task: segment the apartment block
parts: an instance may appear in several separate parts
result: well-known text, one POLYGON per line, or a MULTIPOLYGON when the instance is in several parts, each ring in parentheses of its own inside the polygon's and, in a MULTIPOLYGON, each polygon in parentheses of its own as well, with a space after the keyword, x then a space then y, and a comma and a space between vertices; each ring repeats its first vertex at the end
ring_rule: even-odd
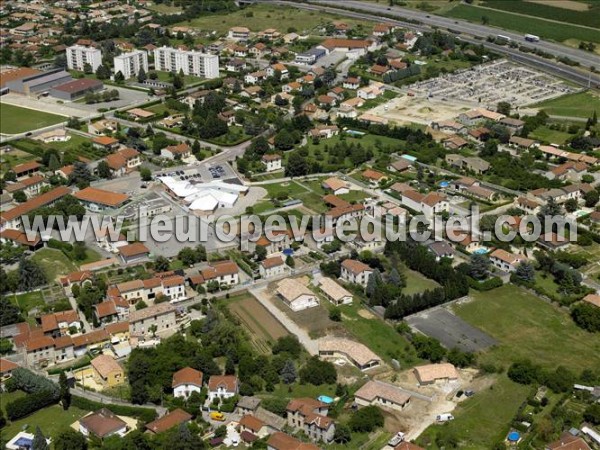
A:
POLYGON ((186 75, 192 75, 205 78, 217 78, 219 75, 219 56, 208 54, 196 51, 187 51, 164 46, 154 50, 155 64, 155 68, 160 71, 177 72, 182 71, 186 75))
POLYGON ((67 48, 66 52, 68 68, 72 70, 83 71, 86 64, 89 64, 94 72, 95 72, 102 63, 102 53, 100 49, 79 45, 74 45, 67 48))
POLYGON ((114 68, 115 74, 121 72, 125 79, 136 77, 142 68, 143 68, 146 73, 148 72, 148 56, 145 51, 135 50, 135 51, 124 53, 118 56, 114 57, 114 68))

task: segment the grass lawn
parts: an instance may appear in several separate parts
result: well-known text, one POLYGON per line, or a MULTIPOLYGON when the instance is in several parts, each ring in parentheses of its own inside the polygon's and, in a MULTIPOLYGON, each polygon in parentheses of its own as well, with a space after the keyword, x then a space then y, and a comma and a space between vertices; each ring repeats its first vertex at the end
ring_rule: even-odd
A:
POLYGON ((499 343, 482 354, 479 361, 500 364, 506 368, 513 362, 520 359, 527 358, 547 368, 554 368, 559 365, 563 365, 577 373, 586 368, 600 367, 600 341, 574 324, 568 313, 513 285, 506 285, 492 291, 481 293, 472 291, 473 301, 454 308, 456 313, 463 319, 497 339, 499 343))
POLYGON ((42 293, 39 291, 35 291, 16 295, 10 296, 10 299, 13 304, 18 305, 20 309, 26 313, 32 309, 36 307, 45 305, 44 300, 42 293))
POLYGON ((538 103, 532 106, 543 109, 550 115, 572 117, 590 118, 595 110, 600 115, 600 97, 590 92, 581 92, 579 93, 571 94, 538 103))
POLYGON ((574 136, 564 131, 553 130, 545 126, 542 126, 537 128, 529 134, 529 137, 538 140, 556 144, 561 144, 565 143, 568 139, 574 136))
POLYGON ((26 162, 35 160, 36 156, 19 149, 14 148, 10 153, 3 154, 0 160, 0 172, 4 172, 10 169, 15 166, 26 162))
MULTIPOLYGON (((528 17, 501 11, 481 8, 472 5, 458 4, 444 15, 451 17, 468 20, 472 22, 481 23, 482 16, 488 17, 489 21, 489 25, 505 29, 512 30, 523 33, 529 33, 537 35, 544 39, 549 39, 561 42, 573 38, 589 42, 600 43, 600 30, 581 27, 566 23, 552 22, 547 20, 528 17)), ((557 16, 556 20, 561 20, 557 16)), ((535 4, 536 8, 540 5, 535 4)))
POLYGON ((61 116, 44 112, 1 103, 0 106, 0 133, 5 134, 17 134, 45 127, 66 121, 68 118, 65 116, 61 116))
POLYGON ((343 316, 342 325, 358 340, 370 348, 370 349, 388 362, 392 359, 396 359, 400 362, 403 369, 411 367, 420 362, 413 353, 409 354, 409 350, 413 351, 412 347, 407 340, 389 325, 373 315, 360 306, 356 304, 358 301, 355 296, 354 305, 348 305, 340 306, 343 316))
POLYGON ((465 449, 489 449, 508 432, 508 424, 516 413, 518 408, 528 395, 530 387, 514 383, 504 375, 500 375, 496 382, 490 387, 477 393, 471 398, 462 402, 453 412, 455 419, 442 425, 431 425, 417 440, 417 444, 430 449, 435 450, 439 448, 435 442, 435 437, 440 433, 456 435, 461 443, 460 448, 465 449))
POLYGON ((230 145, 228 146, 236 145, 242 142, 246 141, 252 137, 245 133, 243 127, 239 126, 229 126, 228 131, 226 134, 210 140, 210 141, 220 145, 230 145))
POLYGON ((34 261, 41 265, 49 281, 54 281, 60 275, 64 275, 78 270, 77 265, 73 262, 63 253, 59 250, 50 248, 44 248, 35 252, 32 258, 34 261))
POLYGON ((99 261, 103 258, 101 254, 94 250, 87 247, 86 252, 86 257, 83 261, 78 261, 78 264, 81 265, 99 261))
MULTIPOLYGON (((52 405, 36 412, 28 416, 10 423, 1 432, 2 440, 9 440, 26 427, 26 431, 30 433, 34 433, 38 425, 46 437, 55 438, 59 432, 70 427, 71 424, 87 414, 89 412, 72 406, 66 412, 60 405, 52 405)), ((0 399, 4 400, 4 393, 0 399)))
POLYGON ((540 272, 538 271, 535 276, 535 284, 539 287, 543 289, 547 292, 554 295, 558 295, 558 289, 559 287, 550 274, 544 278, 540 272))
POLYGON ((294 181, 287 182, 282 182, 259 185, 263 188, 267 190, 269 197, 276 198, 280 195, 287 194, 287 196, 291 198, 295 198, 299 194, 309 193, 310 191, 299 183, 294 181))
POLYGON ((326 213, 329 209, 322 199, 322 195, 307 191, 308 192, 298 194, 293 197, 303 201, 305 207, 306 207, 317 213, 326 213))
POLYGON ((360 190, 352 190, 348 193, 339 195, 339 197, 351 203, 360 201, 370 197, 370 195, 369 195, 364 192, 360 190))
POLYGON ((53 148, 65 153, 72 153, 78 156, 82 156, 94 160, 99 159, 103 156, 102 151, 92 148, 90 139, 80 135, 70 134, 71 138, 66 142, 53 142, 48 144, 30 139, 22 139, 16 142, 16 145, 19 149, 40 157, 42 152, 48 149, 53 148), (90 145, 82 145, 85 143, 90 143, 90 145))
MULTIPOLYGON (((340 20, 356 26, 365 22, 356 20, 341 16, 312 11, 301 10, 285 7, 279 7, 272 5, 253 5, 237 11, 216 15, 206 15, 202 17, 180 23, 180 25, 200 28, 203 32, 213 30, 221 34, 227 33, 231 27, 244 25, 252 31, 256 32, 273 27, 275 23, 277 28, 281 33, 287 33, 290 27, 298 28, 298 34, 306 34, 311 31, 334 20, 340 20)), ((370 29, 369 25, 364 25, 365 30, 370 29)))
POLYGON ((410 295, 439 287, 439 284, 433 280, 429 279, 425 277, 421 274, 417 272, 407 268, 403 271, 406 277, 407 285, 405 289, 404 287, 403 293, 410 295))
POLYGON ((291 392, 288 391, 290 386, 280 383, 275 386, 274 392, 265 393, 264 397, 295 398, 305 397, 316 398, 321 395, 327 395, 333 398, 335 397, 336 384, 316 386, 311 384, 305 384, 295 383, 291 385, 291 392))
MULTIPOLYGON (((186 86, 197 83, 204 80, 205 79, 201 78, 191 75, 184 75, 184 86, 186 86)), ((169 82, 172 80, 170 72, 158 71, 156 71, 158 78, 159 81, 169 82)))

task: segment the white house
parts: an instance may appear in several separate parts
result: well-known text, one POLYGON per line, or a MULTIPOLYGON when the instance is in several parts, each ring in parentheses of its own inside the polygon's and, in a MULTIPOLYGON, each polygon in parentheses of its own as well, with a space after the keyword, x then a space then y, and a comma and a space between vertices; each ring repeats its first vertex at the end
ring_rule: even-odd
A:
POLYGON ((350 191, 348 183, 335 177, 331 177, 322 182, 322 186, 324 189, 332 192, 332 194, 338 196, 344 194, 348 194, 350 191))
POLYGON ((266 259, 262 261, 259 267, 259 271, 261 278, 266 279, 272 278, 281 275, 285 274, 285 265, 284 261, 281 256, 274 256, 266 259))
POLYGON ((353 297, 351 293, 337 283, 333 279, 326 277, 324 277, 319 280, 319 288, 332 303, 337 306, 341 304, 352 304, 353 300, 353 297))
POLYGON ((239 385, 237 377, 233 375, 228 375, 218 376, 214 375, 210 377, 208 384, 208 398, 209 402, 212 402, 214 398, 226 399, 235 396, 239 391, 239 385))
POLYGON ((370 85, 362 87, 357 90, 357 97, 367 100, 377 98, 385 92, 385 84, 378 82, 372 82, 370 85))
POLYGON ((266 172, 270 172, 282 169, 282 157, 277 154, 264 154, 261 159, 263 163, 266 167, 266 172))
POLYGON ((278 294, 287 305, 294 311, 299 311, 320 305, 317 297, 307 286, 297 279, 288 278, 283 280, 278 284, 277 291, 278 294))
POLYGON ((202 372, 190 367, 186 367, 173 374, 172 385, 174 397, 179 397, 187 399, 194 392, 200 393, 202 388, 202 382, 203 376, 202 372))
POLYGON ((369 266, 357 260, 347 259, 342 262, 341 267, 341 278, 346 281, 351 283, 358 284, 364 287, 366 287, 369 278, 373 271, 369 266))
POLYGON ((516 271, 518 265, 522 262, 527 261, 526 257, 522 255, 516 255, 512 253, 506 251, 502 249, 497 249, 490 254, 490 261, 493 265, 501 270, 508 272, 512 272, 516 271))

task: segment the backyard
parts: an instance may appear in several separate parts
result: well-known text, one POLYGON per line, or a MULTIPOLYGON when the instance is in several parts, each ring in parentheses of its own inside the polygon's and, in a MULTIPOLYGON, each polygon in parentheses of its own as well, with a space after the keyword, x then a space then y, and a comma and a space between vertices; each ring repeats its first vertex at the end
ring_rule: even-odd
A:
POLYGON ((5 134, 17 134, 60 123, 66 121, 67 117, 48 113, 36 110, 10 105, 5 103, 1 103, 0 108, 0 133, 5 134))
POLYGON ((498 345, 490 348, 479 357, 480 362, 496 364, 506 368, 514 361, 527 358, 547 368, 553 368, 561 364, 577 373, 586 368, 600 367, 600 340, 592 339, 592 335, 576 326, 568 313, 513 285, 507 285, 484 293, 472 291, 470 295, 474 300, 454 307, 456 314, 471 324, 479 328, 499 341, 498 345))
POLYGON ((406 277, 407 286, 403 290, 403 294, 410 295, 439 287, 439 284, 432 280, 425 277, 420 273, 407 268, 402 272, 406 277))

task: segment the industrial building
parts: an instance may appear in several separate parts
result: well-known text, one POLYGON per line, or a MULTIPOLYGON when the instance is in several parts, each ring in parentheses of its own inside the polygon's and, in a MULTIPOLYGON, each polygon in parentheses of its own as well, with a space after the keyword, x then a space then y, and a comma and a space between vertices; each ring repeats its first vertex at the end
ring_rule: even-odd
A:
POLYGON ((38 96, 48 94, 52 88, 69 82, 73 80, 69 73, 62 69, 56 69, 51 71, 31 74, 19 78, 17 77, 6 82, 5 86, 9 91, 30 96, 38 96))
POLYGON ((98 80, 84 78, 75 80, 56 86, 50 90, 50 96, 63 100, 72 101, 83 96, 89 92, 96 92, 101 91, 104 87, 103 83, 98 80))

